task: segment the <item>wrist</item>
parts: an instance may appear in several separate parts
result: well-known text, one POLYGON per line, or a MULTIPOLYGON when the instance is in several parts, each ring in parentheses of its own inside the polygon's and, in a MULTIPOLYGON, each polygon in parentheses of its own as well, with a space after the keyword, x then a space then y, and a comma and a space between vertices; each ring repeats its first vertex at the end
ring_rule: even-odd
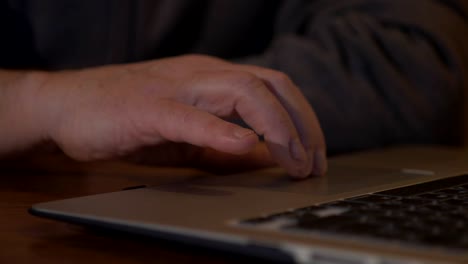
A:
POLYGON ((12 128, 18 133, 19 138, 23 139, 26 146, 36 144, 48 140, 47 132, 50 121, 48 117, 48 104, 44 99, 42 92, 42 88, 48 77, 49 73, 38 71, 23 71, 19 72, 15 72, 13 77, 5 87, 7 95, 7 104, 9 111, 6 112, 9 114, 11 124, 14 124, 12 128))
POLYGON ((27 71, 17 80, 16 84, 19 91, 19 96, 24 105, 24 113, 30 123, 29 126, 30 131, 33 131, 36 136, 38 141, 50 141, 50 131, 56 119, 55 117, 58 113, 58 108, 57 106, 60 100, 54 94, 48 86, 48 84, 52 74, 44 71, 27 71))

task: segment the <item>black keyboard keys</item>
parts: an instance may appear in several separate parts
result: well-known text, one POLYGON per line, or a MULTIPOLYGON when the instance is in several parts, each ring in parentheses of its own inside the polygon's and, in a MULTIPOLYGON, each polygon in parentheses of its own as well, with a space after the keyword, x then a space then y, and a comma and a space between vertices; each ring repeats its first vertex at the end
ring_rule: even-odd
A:
POLYGON ((338 201, 306 207, 256 218, 249 219, 243 222, 253 225, 261 225, 283 217, 291 220, 284 225, 279 225, 279 230, 288 230, 325 233, 356 237, 361 237, 412 244, 420 246, 428 246, 464 250, 468 250, 468 175, 459 176, 411 186, 360 196, 338 201))

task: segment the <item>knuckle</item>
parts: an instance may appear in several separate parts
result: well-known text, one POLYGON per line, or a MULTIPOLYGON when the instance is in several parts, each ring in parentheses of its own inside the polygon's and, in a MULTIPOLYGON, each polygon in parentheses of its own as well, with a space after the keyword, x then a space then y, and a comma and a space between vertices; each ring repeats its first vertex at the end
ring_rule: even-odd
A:
POLYGON ((184 124, 191 124, 196 121, 196 110, 194 109, 189 109, 185 111, 184 112, 182 116, 181 123, 184 124))
POLYGON ((198 54, 185 54, 187 55, 182 55, 181 58, 183 58, 187 60, 195 60, 206 59, 207 56, 202 55, 198 54))
MULTIPOLYGON (((181 129, 177 129, 179 132, 178 138, 187 138, 185 136, 200 130, 207 134, 215 132, 219 129, 220 125, 216 118, 210 118, 210 116, 200 115, 199 110, 195 109, 189 109, 184 112, 182 116, 182 120, 181 121, 182 127, 190 128, 192 130, 181 129)), ((177 123, 179 122, 174 122, 177 123)))
POLYGON ((213 64, 221 62, 221 60, 217 59, 217 58, 206 55, 198 54, 188 54, 184 55, 181 55, 181 59, 182 58, 188 63, 204 64, 207 65, 213 64))
POLYGON ((293 83, 289 76, 285 73, 280 71, 271 70, 269 74, 270 76, 270 78, 269 79, 275 84, 281 87, 287 87, 292 85, 293 83))
POLYGON ((251 91, 254 89, 260 89, 266 86, 264 84, 256 75, 246 72, 232 72, 234 73, 230 73, 229 80, 230 82, 236 86, 236 89, 238 89, 243 93, 251 91))
POLYGON ((213 119, 207 121, 204 127, 204 131, 207 133, 219 134, 223 134, 228 132, 228 129, 224 126, 223 122, 220 122, 220 121, 213 118, 213 119))

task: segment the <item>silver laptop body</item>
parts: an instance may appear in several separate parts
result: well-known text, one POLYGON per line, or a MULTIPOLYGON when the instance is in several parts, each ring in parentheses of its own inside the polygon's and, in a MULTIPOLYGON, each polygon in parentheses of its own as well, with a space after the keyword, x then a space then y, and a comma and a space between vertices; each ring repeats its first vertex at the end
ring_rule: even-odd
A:
POLYGON ((331 158, 328 175, 300 181, 290 180, 281 169, 277 168, 224 176, 210 175, 200 177, 184 178, 174 177, 173 181, 141 188, 37 204, 30 209, 31 214, 69 222, 100 227, 189 243, 263 257, 267 259, 303 263, 377 264, 418 263, 468 263, 468 222, 464 222, 462 217, 455 221, 459 232, 453 235, 455 223, 448 223, 440 234, 446 241, 437 238, 437 228, 445 217, 457 213, 468 218, 468 208, 461 204, 455 204, 425 216, 421 208, 434 208, 442 202, 408 205, 417 195, 428 199, 446 189, 449 196, 445 201, 454 203, 463 197, 464 184, 468 184, 468 177, 463 176, 468 170, 468 153, 462 150, 434 147, 402 147, 361 153, 331 158), (396 215, 401 206, 418 211, 416 217, 396 215), (436 241, 430 241, 431 232, 435 232, 436 241), (395 226, 402 229, 395 233, 390 232, 395 226), (367 210, 373 210, 374 215, 367 216, 367 210), (455 197, 450 196, 450 190, 457 192, 455 197), (390 219, 401 219, 392 224, 390 219), (429 225, 431 219, 439 222, 429 225), (351 220, 343 222, 349 214, 351 220), (375 199, 377 207, 373 205, 375 199))

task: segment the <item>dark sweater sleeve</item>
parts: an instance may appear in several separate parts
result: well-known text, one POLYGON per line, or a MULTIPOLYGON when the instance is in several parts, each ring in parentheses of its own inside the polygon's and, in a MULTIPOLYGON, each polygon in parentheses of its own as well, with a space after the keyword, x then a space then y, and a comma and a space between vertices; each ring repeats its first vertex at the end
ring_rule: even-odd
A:
POLYGON ((290 1, 285 2, 278 16, 275 36, 269 48, 258 57, 245 58, 244 62, 276 69, 287 73, 299 86, 314 108, 323 128, 330 154, 395 144, 412 143, 455 144, 460 138, 464 91, 468 86, 468 22, 467 18, 468 0, 444 0, 380 0, 290 1))

